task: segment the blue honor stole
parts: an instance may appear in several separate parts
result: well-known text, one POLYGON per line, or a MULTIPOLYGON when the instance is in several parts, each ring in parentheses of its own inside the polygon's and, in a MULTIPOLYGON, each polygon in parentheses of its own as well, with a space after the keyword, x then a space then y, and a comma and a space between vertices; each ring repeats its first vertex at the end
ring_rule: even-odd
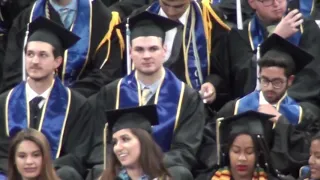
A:
MULTIPOLYGON (((62 75, 61 79, 64 85, 68 87, 72 86, 73 82, 77 80, 80 76, 84 70, 87 63, 90 49, 91 37, 92 15, 92 7, 91 0, 78 0, 78 9, 76 15, 75 21, 72 25, 70 31, 77 35, 77 36, 81 37, 79 41, 69 49, 65 51, 62 71, 62 75)), ((46 3, 49 3, 49 0, 37 0, 34 4, 31 13, 29 21, 30 22, 41 16, 46 17, 45 8, 46 10, 46 3)))
MULTIPOLYGON (((287 118, 290 123, 290 124, 295 125, 299 124, 301 121, 303 112, 301 106, 297 104, 297 102, 293 99, 288 96, 287 97, 287 92, 278 102, 276 107, 277 111, 287 118)), ((263 95, 261 91, 255 91, 251 93, 236 101, 236 103, 234 111, 234 115, 251 110, 257 111, 260 105, 259 100, 260 96, 264 96, 263 95)))
MULTIPOLYGON (((253 51, 257 50, 258 45, 259 45, 265 40, 263 27, 259 21, 257 16, 255 15, 249 23, 248 28, 249 39, 251 47, 253 51)), ((297 46, 299 45, 300 41, 303 31, 303 25, 300 25, 300 31, 299 31, 292 36, 286 39, 288 41, 297 46)))
POLYGON ((299 7, 301 13, 302 13, 304 17, 308 17, 312 14, 314 10, 315 4, 316 3, 315 0, 299 0, 299 5, 300 9, 299 7))
MULTIPOLYGON (((59 157, 61 149, 63 137, 65 126, 69 112, 70 103, 71 99, 71 94, 69 89, 63 86, 62 82, 56 77, 51 87, 51 90, 49 98, 45 103, 42 110, 38 131, 40 131, 45 135, 49 142, 51 149, 52 158, 55 159, 59 157)), ((13 137, 17 133, 23 129, 30 127, 30 111, 29 102, 27 102, 26 91, 26 82, 22 82, 10 91, 8 95, 6 100, 5 111, 5 115, 6 133, 8 137, 13 137)))
MULTIPOLYGON (((183 35, 183 49, 185 72, 185 77, 188 85, 189 85, 195 89, 200 89, 204 79, 210 74, 210 53, 211 49, 209 48, 207 40, 211 42, 211 39, 208 39, 205 32, 205 27, 202 15, 202 11, 199 4, 193 0, 191 4, 186 26, 184 26, 183 35), (197 59, 199 59, 200 66, 201 67, 197 68, 197 59)), ((155 2, 146 10, 153 13, 158 14, 160 10, 160 6, 159 2, 155 2)))
MULTIPOLYGON (((185 88, 185 84, 175 77, 175 76, 172 72, 168 70, 164 70, 161 84, 156 91, 154 104, 157 104, 157 109, 159 121, 159 125, 153 127, 153 135, 154 139, 162 149, 165 152, 169 151, 171 146, 172 137, 179 120, 180 112, 185 88)), ((116 105, 115 109, 142 106, 141 95, 141 88, 139 83, 137 80, 137 76, 136 71, 132 71, 130 75, 124 77, 118 82, 116 100, 116 105)))

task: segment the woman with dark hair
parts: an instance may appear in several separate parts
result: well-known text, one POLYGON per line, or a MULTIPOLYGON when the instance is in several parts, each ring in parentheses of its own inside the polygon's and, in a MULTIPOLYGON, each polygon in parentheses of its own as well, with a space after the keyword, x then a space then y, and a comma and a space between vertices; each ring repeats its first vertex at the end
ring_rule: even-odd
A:
POLYGON ((310 177, 306 177, 314 180, 319 180, 320 178, 320 132, 313 137, 313 138, 311 142, 310 151, 310 156, 309 160, 310 172, 307 174, 311 176, 310 177))
POLYGON ((33 129, 29 128, 21 131, 14 137, 11 143, 9 151, 8 166, 8 180, 29 180, 33 179, 50 180, 59 180, 59 179, 55 172, 52 164, 51 155, 49 144, 45 136, 40 132, 33 129))
POLYGON ((249 111, 224 119, 218 119, 217 138, 217 151, 218 155, 219 169, 215 171, 212 180, 218 180, 222 179, 226 180, 230 179, 237 180, 258 180, 273 179, 274 175, 278 176, 272 168, 270 163, 268 163, 269 159, 268 154, 268 146, 269 138, 272 137, 272 123, 268 119, 272 118, 273 116, 253 111, 249 111), (220 151, 220 144, 221 146, 221 154, 220 151))
POLYGON ((111 111, 107 112, 108 123, 105 134, 108 135, 106 139, 108 143, 108 150, 106 147, 107 155, 105 161, 106 168, 100 180, 138 180, 161 179, 169 179, 170 175, 164 165, 163 160, 163 154, 159 146, 154 141, 151 135, 152 128, 151 125, 158 125, 156 106, 152 106, 148 106, 111 111), (111 148, 109 144, 111 138, 112 138, 111 148))

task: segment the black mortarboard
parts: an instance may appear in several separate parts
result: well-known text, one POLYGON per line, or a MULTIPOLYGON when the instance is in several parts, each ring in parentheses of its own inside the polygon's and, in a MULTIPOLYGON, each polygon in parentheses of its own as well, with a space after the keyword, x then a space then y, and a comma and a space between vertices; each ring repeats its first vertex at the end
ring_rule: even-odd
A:
MULTIPOLYGON (((218 142, 217 151, 219 158, 220 156, 220 148, 222 148, 222 152, 229 152, 226 148, 229 142, 231 136, 236 135, 243 134, 249 134, 253 136, 258 136, 266 141, 269 145, 272 140, 272 135, 273 123, 269 119, 275 116, 266 114, 255 111, 246 111, 246 112, 222 119, 218 119, 217 128, 217 144, 218 142)), ((220 159, 217 160, 220 161, 220 159)))
POLYGON ((278 35, 277 34, 273 34, 267 38, 260 46, 260 54, 263 59, 264 54, 265 55, 271 54, 269 55, 272 56, 280 56, 286 58, 290 58, 295 64, 295 71, 296 75, 299 72, 308 64, 313 60, 313 56, 308 53, 295 45, 284 39, 278 35))
POLYGON ((29 33, 30 35, 27 42, 35 41, 39 41, 44 42, 51 44, 54 48, 60 51, 61 53, 75 44, 80 38, 76 35, 71 32, 60 25, 44 17, 39 17, 33 21, 29 24, 29 33))
POLYGON ((109 134, 112 133, 112 134, 122 129, 132 128, 136 128, 145 130, 150 133, 152 132, 152 126, 158 124, 158 117, 156 105, 149 105, 147 106, 143 106, 131 108, 121 109, 108 111, 106 112, 108 124, 108 130, 109 134))
POLYGON ((124 30, 126 29, 126 24, 128 23, 129 24, 130 36, 130 40, 132 40, 138 37, 145 36, 153 36, 160 37, 164 39, 166 31, 167 31, 181 25, 181 23, 174 21, 156 14, 146 11, 145 11, 141 13, 132 17, 130 17, 125 21, 116 26, 118 27, 117 28, 124 30))

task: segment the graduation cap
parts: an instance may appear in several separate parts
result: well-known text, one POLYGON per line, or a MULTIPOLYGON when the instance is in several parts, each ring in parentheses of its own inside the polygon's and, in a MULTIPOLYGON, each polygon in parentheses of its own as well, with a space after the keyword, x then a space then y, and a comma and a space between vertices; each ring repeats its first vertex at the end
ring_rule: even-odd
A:
POLYGON ((71 32, 60 25, 44 17, 40 16, 29 24, 29 33, 30 35, 27 41, 27 42, 38 41, 45 42, 50 44, 61 53, 75 44, 80 38, 76 35, 71 32))
POLYGON ((121 109, 108 111, 106 112, 108 123, 108 132, 113 134, 114 133, 118 131, 123 129, 134 128, 142 129, 150 133, 152 133, 152 126, 158 124, 158 117, 156 105, 150 105, 146 106, 143 106, 131 108, 121 109))
POLYGON ((181 23, 169 19, 156 14, 152 13, 148 11, 145 11, 137 15, 130 17, 125 21, 116 26, 118 27, 117 28, 125 30, 128 26, 130 33, 130 40, 143 36, 153 36, 160 37, 164 39, 166 31, 167 31, 181 25, 181 23))
POLYGON ((220 148, 221 144, 224 152, 230 151, 224 148, 229 142, 230 137, 234 135, 245 134, 249 134, 261 138, 265 140, 267 144, 271 142, 272 136, 273 123, 269 119, 275 116, 266 114, 255 111, 247 111, 240 114, 225 118, 218 119, 217 128, 217 144, 218 162, 221 163, 220 156, 220 148))
POLYGON ((127 74, 130 74, 132 69, 130 55, 129 50, 130 45, 130 41, 138 37, 154 36, 159 37, 164 41, 166 32, 167 31, 181 25, 181 23, 174 21, 156 14, 152 13, 148 11, 145 11, 137 15, 127 18, 127 20, 117 25, 116 28, 117 28, 126 32, 126 54, 127 58, 126 62, 127 68, 127 74))
POLYGON ((313 60, 313 56, 308 53, 295 45, 284 39, 278 35, 273 33, 273 34, 266 39, 260 46, 260 53, 261 57, 270 53, 272 53, 272 56, 279 56, 290 59, 291 60, 295 63, 295 73, 296 73, 300 72, 303 68, 313 60))

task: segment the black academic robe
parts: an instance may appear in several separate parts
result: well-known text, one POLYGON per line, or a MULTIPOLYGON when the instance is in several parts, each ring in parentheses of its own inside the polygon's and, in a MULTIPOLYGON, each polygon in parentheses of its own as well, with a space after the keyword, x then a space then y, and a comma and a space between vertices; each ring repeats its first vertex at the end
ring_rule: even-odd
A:
MULTIPOLYGON (((54 160, 54 167, 58 169, 64 166, 69 166, 75 169, 81 176, 85 176, 86 171, 85 164, 89 150, 91 146, 93 135, 92 137, 93 130, 92 111, 91 107, 84 96, 76 92, 71 90, 71 101, 70 106, 69 113, 65 127, 63 139, 61 149, 60 155, 58 159, 54 160)), ((0 173, 6 174, 8 170, 8 153, 10 141, 11 138, 6 135, 5 122, 5 107, 6 99, 8 94, 7 92, 0 95, 0 107, 2 112, 0 118, 0 173)), ((35 114, 30 111, 31 117, 37 116, 37 118, 30 118, 30 128, 38 129, 40 121, 41 113, 35 114)))
MULTIPOLYGON (((180 114, 179 122, 172 138, 171 149, 167 152, 165 154, 164 162, 166 167, 179 166, 183 166, 190 170, 196 163, 196 153, 198 150, 202 138, 205 121, 204 106, 198 93, 190 87, 186 86, 183 98, 180 114)), ((105 125, 107 122, 105 112, 107 110, 115 109, 117 87, 118 81, 116 81, 102 88, 100 92, 89 99, 96 111, 95 132, 97 133, 95 141, 96 144, 90 156, 91 164, 103 164, 103 139, 102 135, 105 125)), ((148 101, 147 105, 153 104, 155 96, 154 96, 148 101)), ((110 143, 109 147, 111 147, 110 143)))
MULTIPOLYGON (((309 149, 312 137, 320 130, 320 122, 319 118, 320 114, 319 108, 308 102, 301 102, 299 104, 303 110, 302 121, 296 126, 291 125, 286 117, 280 116, 279 120, 274 129, 270 144, 271 144, 270 153, 271 162, 273 169, 277 169, 282 174, 291 174, 297 176, 300 167, 308 163, 309 153, 309 149)), ((214 119, 205 126, 204 137, 206 144, 202 145, 198 153, 199 159, 207 165, 207 173, 203 173, 202 176, 206 177, 215 167, 217 163, 216 148, 216 122, 218 118, 234 116, 234 112, 236 100, 229 102, 221 108, 214 119)))
MULTIPOLYGON (((177 32, 175 38, 174 37, 173 47, 177 47, 172 49, 171 55, 168 60, 164 63, 164 66, 172 71, 181 81, 186 82, 186 78, 183 48, 183 26, 179 26, 178 28, 177 26, 177 32)), ((210 17, 212 23, 211 42, 210 67, 210 72, 213 73, 214 71, 213 66, 212 66, 214 58, 218 52, 218 48, 216 48, 220 46, 220 42, 221 37, 225 36, 229 31, 229 29, 227 29, 217 22, 218 21, 211 16, 210 17)), ((206 77, 204 77, 204 82, 211 82, 217 89, 216 83, 220 83, 221 80, 222 79, 216 76, 212 76, 211 74, 206 77)), ((142 12, 146 10, 150 5, 146 5, 134 11, 130 16, 133 16, 142 12)), ((213 9, 216 13, 221 19, 222 22, 223 20, 223 16, 220 12, 219 10, 213 9)), ((215 109, 215 105, 210 105, 211 109, 215 109)), ((129 6, 130 3, 125 3, 125 1, 122 3, 125 4, 129 6)), ((202 9, 202 5, 199 1, 199 4, 202 9)), ((125 60, 125 56, 124 54, 124 58, 125 60)), ((123 34, 125 34, 124 31, 123 34)))
MULTIPOLYGON (((216 103, 221 107, 228 101, 245 96, 254 90, 256 86, 256 77, 257 79, 256 70, 257 66, 255 53, 252 49, 250 43, 248 29, 248 23, 246 23, 243 30, 232 29, 228 35, 221 39, 221 43, 216 58, 213 62, 213 73, 219 81, 216 81, 217 97, 216 103)), ((301 71, 297 75, 292 87, 288 91, 289 96, 298 101, 307 101, 312 100, 320 102, 320 88, 316 85, 320 85, 320 73, 318 70, 320 67, 319 59, 320 55, 320 30, 317 26, 314 21, 305 20, 303 24, 304 30, 300 40, 299 47, 305 50, 314 56, 315 60, 310 63, 301 71)))
MULTIPOLYGON (((237 27, 237 16, 236 5, 236 1, 232 0, 221 0, 221 2, 220 3, 216 5, 218 10, 219 9, 222 12, 225 17, 227 23, 232 25, 233 27, 237 27)), ((241 0, 241 6, 242 18, 243 22, 249 19, 251 19, 254 14, 254 11, 250 6, 247 0, 241 0)))
MULTIPOLYGON (((86 97, 98 92, 100 88, 118 78, 121 77, 121 65, 120 56, 121 52, 117 36, 113 33, 110 49, 110 54, 108 59, 106 59, 108 47, 108 43, 105 43, 97 50, 99 44, 105 36, 109 29, 109 24, 111 20, 111 13, 103 4, 100 0, 94 0, 92 3, 92 26, 90 50, 88 61, 84 70, 80 75, 78 80, 75 81, 71 88, 79 92, 86 97), (102 68, 100 68, 106 60, 107 61, 102 68)), ((23 11, 14 21, 9 33, 7 50, 2 72, 3 73, 3 77, 1 81, 1 87, 0 92, 4 92, 12 88, 22 80, 22 50, 25 34, 25 30, 26 26, 29 21, 30 14, 32 7, 30 7, 23 11)), ((51 5, 49 5, 49 13, 52 20, 62 25, 59 14, 55 11, 51 5)), ((62 65, 59 70, 59 74, 61 75, 62 65)))

